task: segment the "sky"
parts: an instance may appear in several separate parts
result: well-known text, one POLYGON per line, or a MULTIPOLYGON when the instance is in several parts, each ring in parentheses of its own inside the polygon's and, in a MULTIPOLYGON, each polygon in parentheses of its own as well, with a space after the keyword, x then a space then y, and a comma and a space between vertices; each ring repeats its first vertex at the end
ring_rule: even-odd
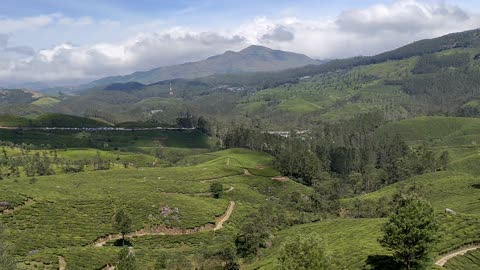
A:
POLYGON ((361 55, 371 55, 396 48, 420 39, 437 37, 448 33, 480 28, 480 3, 476 0, 367 0, 363 1, 345 0, 328 1, 300 0, 243 0, 239 1, 223 0, 48 0, 1 0, 0 11, 0 85, 8 86, 28 82, 43 82, 53 85, 87 82, 106 76, 126 74, 141 70, 199 60, 230 50, 238 51, 250 45, 260 45, 272 48, 302 53, 317 59, 343 58, 361 55))

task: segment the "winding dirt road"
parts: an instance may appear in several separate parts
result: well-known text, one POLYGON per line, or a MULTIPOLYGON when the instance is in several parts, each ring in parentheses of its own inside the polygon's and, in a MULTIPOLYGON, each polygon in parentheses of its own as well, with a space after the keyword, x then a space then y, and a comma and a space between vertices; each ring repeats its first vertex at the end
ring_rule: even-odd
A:
POLYGON ((470 251, 475 250, 480 248, 480 245, 476 245, 474 246, 468 246, 455 251, 445 255, 436 261, 435 264, 436 265, 443 267, 447 262, 449 260, 457 256, 460 256, 465 254, 470 251))
MULTIPOLYGON (((191 229, 177 228, 173 228, 167 227, 163 225, 155 228, 146 229, 142 229, 125 235, 126 239, 130 238, 137 237, 152 235, 185 235, 208 231, 215 231, 223 228, 223 224, 228 221, 230 217, 233 212, 235 205, 235 201, 230 201, 229 205, 223 215, 217 218, 215 224, 208 224, 198 227, 191 229)), ((107 242, 122 239, 122 234, 114 234, 98 238, 91 244, 97 247, 103 247, 107 242)))
POLYGON ((64 270, 66 269, 66 265, 67 265, 64 257, 62 256, 58 256, 59 264, 59 270, 64 270))
POLYGON ((216 224, 213 230, 215 231, 220 229, 223 228, 223 224, 228 220, 233 212, 235 206, 235 202, 234 201, 230 201, 229 205, 225 213, 216 220, 216 224))

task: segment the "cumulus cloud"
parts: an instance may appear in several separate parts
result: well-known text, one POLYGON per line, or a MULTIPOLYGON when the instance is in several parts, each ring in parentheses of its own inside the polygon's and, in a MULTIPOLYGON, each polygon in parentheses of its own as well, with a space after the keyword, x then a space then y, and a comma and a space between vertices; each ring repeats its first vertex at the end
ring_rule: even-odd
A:
MULTIPOLYGON (((157 67, 161 65, 170 65, 204 58, 223 51, 228 48, 242 49, 246 44, 244 38, 237 35, 223 35, 212 32, 195 32, 180 28, 176 28, 163 33, 156 33, 140 34, 116 44, 110 43, 100 43, 88 46, 78 46, 68 43, 62 44, 48 49, 40 50, 30 57, 17 61, 11 61, 8 70, 0 70, 0 78, 10 78, 16 81, 21 81, 27 76, 29 80, 40 81, 49 81, 75 79, 93 79, 114 74, 120 74, 157 67)), ((12 50, 21 48, 8 48, 12 50)))
POLYGON ((289 31, 286 27, 281 25, 277 25, 271 32, 263 35, 261 39, 263 41, 275 41, 284 42, 291 41, 293 40, 295 36, 293 32, 289 31))
POLYGON ((23 55, 33 55, 35 52, 33 48, 26 46, 14 46, 10 47, 9 44, 9 40, 12 36, 8 34, 0 34, 0 53, 6 54, 7 53, 15 53, 23 55))
POLYGON ((9 35, 7 34, 1 34, 0 32, 0 49, 2 49, 6 47, 8 43, 9 35))
POLYGON ((378 34, 384 32, 409 33, 413 33, 424 30, 435 30, 444 27, 450 27, 454 24, 467 22, 470 18, 468 14, 457 6, 448 5, 443 2, 432 4, 426 4, 413 0, 405 0, 395 2, 391 5, 375 5, 365 9, 352 10, 341 13, 336 22, 339 28, 339 30, 359 34, 378 34))
MULTIPOLYGON (((259 17, 229 29, 218 28, 193 30, 185 27, 177 27, 162 29, 152 32, 139 33, 110 42, 101 42, 84 45, 65 43, 35 51, 29 47, 9 46, 10 35, 0 34, 0 81, 48 81, 76 79, 91 80, 104 76, 124 74, 136 71, 197 60, 228 50, 239 50, 251 44, 265 45, 273 48, 303 53, 318 59, 339 58, 361 55, 369 55, 392 49, 419 39, 430 38, 453 32, 472 29, 480 27, 480 17, 456 6, 440 2, 426 2, 418 0, 400 0, 389 4, 375 5, 360 9, 344 11, 334 18, 310 20, 299 18, 276 18, 259 17)), ((118 25, 118 22, 102 21, 98 22, 88 17, 72 19, 59 14, 52 14, 15 20, 6 18, 0 18, 0 33, 8 33, 38 27, 53 27, 58 24, 64 27, 101 26, 118 25), (3 31, 8 28, 13 30, 9 32, 3 31)))
POLYGON ((19 18, 14 18, 0 17, 0 33, 14 33, 20 31, 28 30, 32 30, 53 25, 83 26, 88 25, 94 23, 93 19, 89 17, 71 18, 59 13, 35 16, 19 18))

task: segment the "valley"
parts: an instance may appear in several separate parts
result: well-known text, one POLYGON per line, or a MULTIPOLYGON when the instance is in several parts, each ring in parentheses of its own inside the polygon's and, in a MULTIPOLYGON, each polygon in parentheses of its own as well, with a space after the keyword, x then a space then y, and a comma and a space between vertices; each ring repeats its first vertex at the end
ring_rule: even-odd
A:
POLYGON ((0 89, 0 269, 116 269, 120 270, 153 269, 303 270, 324 269, 477 269, 480 263, 480 118, 480 33, 479 29, 418 41, 378 55, 318 61, 304 55, 258 46, 250 46, 238 52, 229 51, 200 61, 152 69, 123 76, 111 76, 80 85, 75 90, 53 94, 24 89, 0 89))

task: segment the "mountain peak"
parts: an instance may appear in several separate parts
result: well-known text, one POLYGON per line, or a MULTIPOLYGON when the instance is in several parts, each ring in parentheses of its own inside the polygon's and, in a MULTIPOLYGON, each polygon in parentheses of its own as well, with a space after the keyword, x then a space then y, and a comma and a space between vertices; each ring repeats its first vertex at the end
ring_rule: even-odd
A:
POLYGON ((316 60, 310 58, 305 55, 296 53, 278 50, 274 50, 260 45, 252 45, 238 52, 228 51, 221 54, 207 58, 207 59, 195 62, 191 62, 173 66, 162 67, 143 72, 138 72, 123 76, 109 77, 95 81, 93 84, 104 85, 115 83, 138 82, 144 84, 149 84, 165 80, 176 79, 180 78, 187 79, 197 78, 216 74, 252 72, 273 71, 303 66, 313 64, 319 64, 316 60))
POLYGON ((247 53, 263 51, 274 51, 270 48, 258 45, 251 45, 246 48, 240 51, 239 53, 247 53))

